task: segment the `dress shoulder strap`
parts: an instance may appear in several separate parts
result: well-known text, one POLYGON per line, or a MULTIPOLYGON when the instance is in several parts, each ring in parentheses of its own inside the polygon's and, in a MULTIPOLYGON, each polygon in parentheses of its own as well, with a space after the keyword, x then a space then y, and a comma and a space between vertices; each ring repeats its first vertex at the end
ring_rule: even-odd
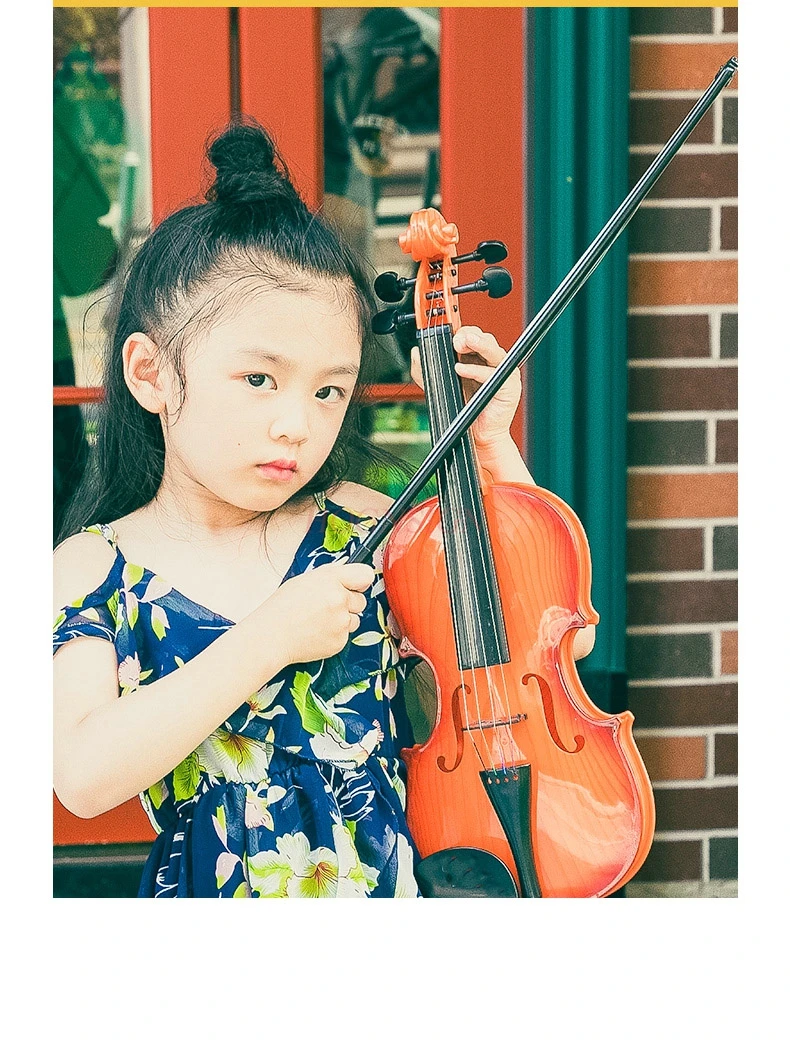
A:
POLYGON ((109 524, 98 523, 82 528, 82 532, 94 533, 99 535, 107 541, 116 552, 118 552, 118 540, 116 532, 109 524))

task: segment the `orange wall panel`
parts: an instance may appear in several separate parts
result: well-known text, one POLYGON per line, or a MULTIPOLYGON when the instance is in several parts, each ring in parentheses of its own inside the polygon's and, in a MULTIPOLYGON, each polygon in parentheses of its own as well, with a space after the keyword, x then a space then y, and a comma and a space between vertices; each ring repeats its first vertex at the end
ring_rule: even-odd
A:
POLYGON ((146 842, 154 840, 155 833, 140 803, 139 799, 135 798, 106 813, 90 819, 78 818, 63 807, 57 797, 53 795, 53 840, 55 845, 75 845, 117 843, 146 842))
MULTIPOLYGON (((462 299, 462 321, 492 332, 502 346, 509 349, 526 326, 525 195, 525 100, 524 51, 525 11, 521 8, 446 8, 441 8, 440 101, 440 176, 442 212, 447 220, 458 225, 460 236, 459 250, 464 254, 474 249, 480 240, 497 239, 505 241, 510 255, 502 264, 513 274, 513 291, 504 299, 494 300, 483 294, 469 294, 462 299)), ((519 449, 525 450, 525 415, 523 398, 511 430, 519 449)), ((480 277, 481 263, 465 265, 459 273, 459 282, 468 283, 480 277)))
POLYGON ((171 211, 189 202, 199 202, 211 180, 210 167, 202 165, 206 139, 227 125, 231 111, 230 68, 230 24, 228 8, 153 8, 149 9, 149 38, 151 81, 151 144, 154 223, 158 222, 171 211))
POLYGON ((273 135, 295 184, 311 207, 317 208, 323 200, 323 113, 320 10, 316 8, 246 8, 239 8, 239 57, 240 105, 242 113, 254 117, 273 135))

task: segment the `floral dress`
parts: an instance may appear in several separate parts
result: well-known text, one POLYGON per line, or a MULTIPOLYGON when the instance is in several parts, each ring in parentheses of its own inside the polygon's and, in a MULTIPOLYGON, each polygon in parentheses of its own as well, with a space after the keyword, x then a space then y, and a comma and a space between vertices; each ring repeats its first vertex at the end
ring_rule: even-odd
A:
MULTIPOLYGON (((288 666, 248 699, 172 771, 139 795, 157 836, 143 872, 138 897, 418 897, 413 868, 417 856, 405 820, 405 774, 398 750, 411 735, 402 699, 403 680, 419 659, 399 657, 381 572, 377 570, 358 629, 351 635, 346 657, 288 666)), ((126 561, 108 524, 84 528, 107 538, 117 554, 106 580, 95 591, 61 610, 54 624, 54 650, 75 637, 98 636, 116 645, 120 698, 182 666, 235 623, 184 596, 152 571, 126 561)), ((283 580, 349 555, 375 522, 317 495, 318 511, 283 580)))

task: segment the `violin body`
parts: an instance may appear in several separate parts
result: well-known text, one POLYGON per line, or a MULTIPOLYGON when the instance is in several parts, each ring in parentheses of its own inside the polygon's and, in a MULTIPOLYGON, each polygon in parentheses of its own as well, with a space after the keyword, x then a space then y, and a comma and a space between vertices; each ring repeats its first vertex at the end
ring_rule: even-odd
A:
POLYGON ((416 652, 431 666, 437 684, 436 720, 427 742, 402 752, 408 768, 407 820, 421 858, 462 846, 486 851, 505 863, 523 896, 602 897, 613 892, 640 868, 652 841, 655 819, 653 796, 647 774, 632 737, 633 714, 605 715, 583 691, 571 650, 576 629, 599 619, 590 602, 591 567, 588 542, 577 516, 559 497, 541 488, 524 485, 489 486, 483 499, 509 645, 508 662, 459 672, 448 594, 448 572, 438 499, 432 498, 409 511, 394 528, 384 552, 383 571, 391 608, 402 631, 404 652, 416 652))

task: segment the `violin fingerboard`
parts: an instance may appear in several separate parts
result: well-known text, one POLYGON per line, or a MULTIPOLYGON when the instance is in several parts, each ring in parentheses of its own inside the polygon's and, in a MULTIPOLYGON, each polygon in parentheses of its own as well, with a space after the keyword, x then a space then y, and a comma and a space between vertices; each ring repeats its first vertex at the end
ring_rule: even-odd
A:
MULTIPOLYGON (((471 435, 467 432, 437 470, 437 484, 451 608, 459 670, 464 670, 508 663, 510 659, 500 594, 471 435)), ((419 331, 421 360, 432 442, 436 441, 463 407, 463 395, 458 376, 454 369, 455 355, 450 326, 441 326, 419 331)))

